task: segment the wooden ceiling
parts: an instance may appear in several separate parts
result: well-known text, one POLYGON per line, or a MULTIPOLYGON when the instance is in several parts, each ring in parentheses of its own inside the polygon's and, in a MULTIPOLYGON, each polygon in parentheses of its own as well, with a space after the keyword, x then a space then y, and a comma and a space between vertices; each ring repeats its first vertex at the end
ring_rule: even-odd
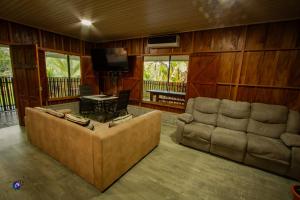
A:
POLYGON ((300 18, 300 0, 101 0, 49 0, 45 1, 37 0, 0 0, 0 18, 74 37, 96 42, 154 35, 206 29, 217 28, 240 25, 282 20, 300 18), (93 26, 89 28, 83 27, 79 22, 81 18, 93 20, 93 26))

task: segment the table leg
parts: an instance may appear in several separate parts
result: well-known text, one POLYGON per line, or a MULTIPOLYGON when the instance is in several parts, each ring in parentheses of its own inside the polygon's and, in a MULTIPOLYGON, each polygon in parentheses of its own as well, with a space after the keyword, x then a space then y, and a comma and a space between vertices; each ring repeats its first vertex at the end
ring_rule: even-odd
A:
POLYGON ((153 101, 153 93, 150 93, 150 101, 153 101))

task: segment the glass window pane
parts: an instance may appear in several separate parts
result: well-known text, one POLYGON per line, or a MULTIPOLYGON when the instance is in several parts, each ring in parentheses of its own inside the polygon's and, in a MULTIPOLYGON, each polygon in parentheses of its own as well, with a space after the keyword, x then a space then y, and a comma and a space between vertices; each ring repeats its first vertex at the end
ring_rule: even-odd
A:
POLYGON ((67 59, 67 55, 63 54, 56 53, 50 52, 46 52, 46 65, 47 77, 68 77, 68 68, 67 59))
POLYGON ((177 59, 179 58, 172 59, 173 55, 171 58, 170 67, 170 71, 169 82, 177 82, 186 83, 187 81, 188 63, 188 57, 187 59, 183 58, 180 58, 183 60, 177 59))
MULTIPOLYGON (((148 61, 144 61, 144 80, 161 81, 166 81, 167 83, 168 77, 168 72, 169 62, 160 58, 159 56, 157 56, 155 57, 159 59, 158 60, 148 61)), ((145 56, 146 59, 144 60, 148 60, 147 57, 152 57, 150 56, 145 56)), ((161 56, 161 57, 165 57, 166 56, 161 56)))
POLYGON ((80 67, 80 56, 69 56, 70 60, 70 77, 75 78, 80 78, 81 74, 80 67))
POLYGON ((3 77, 3 76, 8 77, 12 77, 12 70, 10 56, 9 48, 4 46, 0 46, 0 76, 3 77))

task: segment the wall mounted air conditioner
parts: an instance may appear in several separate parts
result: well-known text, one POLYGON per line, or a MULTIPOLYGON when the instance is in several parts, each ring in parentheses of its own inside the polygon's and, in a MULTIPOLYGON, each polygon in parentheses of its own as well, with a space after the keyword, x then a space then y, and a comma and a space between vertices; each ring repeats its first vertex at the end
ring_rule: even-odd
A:
POLYGON ((163 36, 149 37, 147 41, 147 47, 152 48, 162 48, 175 47, 179 47, 180 43, 180 39, 179 35, 165 35, 167 36, 163 36))

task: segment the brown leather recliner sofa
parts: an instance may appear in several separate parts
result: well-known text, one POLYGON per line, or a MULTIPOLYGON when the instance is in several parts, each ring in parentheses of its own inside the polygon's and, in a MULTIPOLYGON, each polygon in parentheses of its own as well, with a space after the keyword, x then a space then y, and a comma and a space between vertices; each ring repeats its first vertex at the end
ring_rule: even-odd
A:
POLYGON ((88 182, 94 185, 103 192, 107 188, 122 175, 159 144, 160 139, 161 115, 161 111, 154 111, 137 117, 109 129, 107 124, 103 124, 94 122, 95 130, 93 131, 65 119, 56 117, 34 108, 26 108, 26 115, 25 119, 27 136, 30 143, 36 146, 66 166, 75 173, 80 176, 88 182))
POLYGON ((189 99, 187 104, 185 113, 179 115, 177 122, 177 129, 176 133, 178 142, 186 146, 208 152, 239 162, 300 180, 300 116, 299 112, 293 110, 289 110, 286 106, 243 102, 221 99, 199 97, 189 99))

